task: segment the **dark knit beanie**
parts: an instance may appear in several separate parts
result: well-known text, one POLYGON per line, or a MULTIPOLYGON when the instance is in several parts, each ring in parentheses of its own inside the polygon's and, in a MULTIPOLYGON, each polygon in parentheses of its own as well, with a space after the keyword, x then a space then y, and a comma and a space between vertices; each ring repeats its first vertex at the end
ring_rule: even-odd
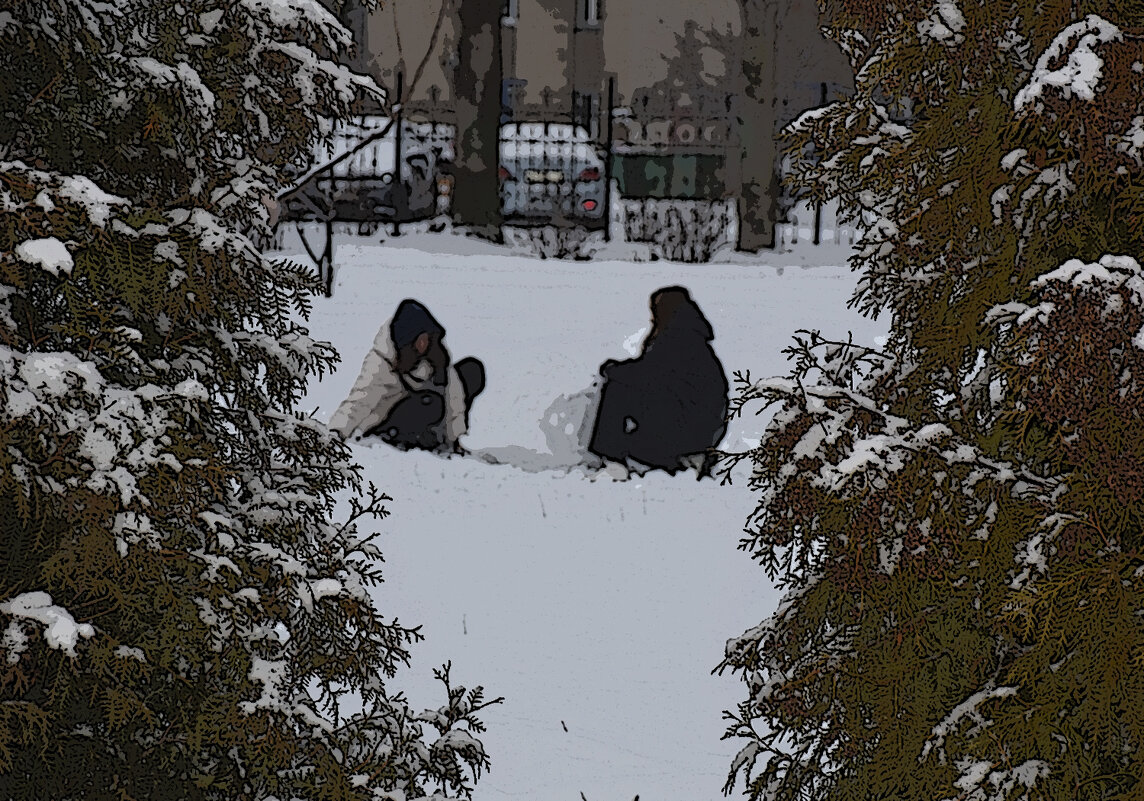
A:
POLYGON ((391 323, 391 337, 396 348, 400 349, 412 344, 420 334, 427 333, 439 338, 444 336, 445 330, 422 304, 412 299, 405 299, 399 305, 391 323))

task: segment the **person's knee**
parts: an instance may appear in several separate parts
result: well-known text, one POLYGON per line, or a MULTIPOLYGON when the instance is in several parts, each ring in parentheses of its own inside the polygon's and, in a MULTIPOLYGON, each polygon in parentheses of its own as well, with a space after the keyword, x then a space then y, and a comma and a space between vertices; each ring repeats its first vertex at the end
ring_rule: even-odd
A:
POLYGON ((473 357, 467 357, 458 361, 454 366, 462 385, 467 405, 485 389, 485 370, 481 361, 473 357))
POLYGON ((440 423, 445 415, 445 405, 443 397, 438 393, 427 391, 419 391, 411 394, 395 405, 382 423, 369 433, 376 433, 387 439, 403 439, 408 435, 417 436, 422 431, 440 423))
POLYGON ((416 405, 418 419, 428 425, 432 425, 441 421, 445 414, 445 404, 443 396, 435 392, 423 391, 415 394, 414 401, 416 405))

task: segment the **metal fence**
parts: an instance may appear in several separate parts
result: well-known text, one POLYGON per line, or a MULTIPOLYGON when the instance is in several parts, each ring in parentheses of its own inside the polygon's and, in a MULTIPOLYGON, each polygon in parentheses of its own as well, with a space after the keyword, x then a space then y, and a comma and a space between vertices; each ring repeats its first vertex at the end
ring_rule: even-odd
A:
POLYGON ((779 223, 776 228, 776 248, 783 248, 799 245, 840 245, 849 247, 855 245, 861 238, 860 228, 854 222, 840 219, 837 201, 820 206, 803 201, 797 203, 787 212, 786 220, 779 223))
POLYGON ((453 125, 402 120, 392 123, 388 118, 363 116, 336 127, 329 140, 315 152, 316 169, 283 197, 282 219, 289 221, 335 220, 362 223, 391 222, 395 224, 430 217, 440 213, 438 198, 441 192, 439 164, 453 159, 453 125))
MULTIPOLYGON (((572 228, 622 232, 627 239, 662 246, 665 257, 700 262, 734 239, 737 141, 734 131, 732 98, 722 95, 698 97, 685 109, 663 104, 663 98, 635 97, 629 107, 616 107, 610 90, 607 104, 593 108, 593 125, 587 126, 557 120, 573 120, 585 109, 545 107, 544 121, 521 121, 525 108, 514 109, 517 121, 501 125, 498 146, 499 201, 504 222, 510 226, 572 228)), ((400 223, 448 213, 452 190, 446 165, 455 159, 456 126, 449 108, 435 102, 423 109, 407 108, 424 121, 400 120, 395 126, 383 117, 361 117, 336 129, 327 150, 319 154, 310 185, 282 215, 285 220, 355 223, 361 232, 392 223, 395 235, 400 223), (387 125, 392 129, 386 137, 375 135, 387 125)), ((802 243, 852 245, 858 238, 856 225, 840 223, 832 208, 822 209, 784 197, 776 235, 776 248, 802 243)))

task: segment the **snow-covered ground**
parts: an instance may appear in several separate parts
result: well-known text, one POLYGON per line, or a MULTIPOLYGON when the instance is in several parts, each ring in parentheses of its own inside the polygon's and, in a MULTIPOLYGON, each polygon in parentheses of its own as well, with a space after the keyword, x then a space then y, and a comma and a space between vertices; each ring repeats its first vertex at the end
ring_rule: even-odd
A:
MULTIPOLYGON (((755 377, 788 373, 782 351, 798 328, 814 327, 870 345, 886 328, 886 320, 870 321, 845 308, 855 282, 840 248, 812 247, 735 264, 686 265, 664 262, 538 260, 453 235, 414 234, 396 239, 338 238, 334 298, 315 300, 312 335, 334 342, 344 358, 339 371, 313 387, 306 404, 326 420, 352 384, 377 329, 405 296, 421 299, 446 327, 452 357, 479 356, 487 367, 488 386, 473 407, 467 459, 395 451, 381 444, 356 448, 367 476, 394 498, 381 542, 389 571, 378 596, 384 614, 422 625, 426 641, 414 647, 414 665, 394 682, 420 709, 443 702, 431 669, 451 658, 455 683, 481 684, 507 701, 484 714, 492 771, 477 784, 475 801, 509 798, 551 801, 632 801, 715 801, 739 744, 721 740, 722 713, 745 695, 736 677, 711 675, 728 640, 772 612, 779 598, 762 571, 735 547, 753 502, 742 469, 733 485, 654 473, 624 481, 577 467, 568 427, 583 404, 574 396, 589 386, 600 363, 639 345, 652 290, 675 283, 686 286, 714 325, 716 350, 729 374, 746 369, 755 377)), ((723 447, 740 451, 759 436, 760 417, 733 422, 723 447)), ((302 253, 287 235, 285 253, 302 253)))

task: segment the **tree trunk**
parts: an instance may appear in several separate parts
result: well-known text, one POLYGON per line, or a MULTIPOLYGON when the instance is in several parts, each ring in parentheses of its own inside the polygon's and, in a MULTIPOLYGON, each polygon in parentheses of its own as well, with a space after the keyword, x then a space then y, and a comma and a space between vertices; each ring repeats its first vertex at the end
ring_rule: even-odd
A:
POLYGON ((479 235, 499 241, 501 220, 498 175, 498 145, 502 74, 500 21, 502 0, 459 0, 458 13, 461 31, 454 93, 457 124, 457 136, 452 207, 455 224, 466 226, 479 235))
POLYGON ((739 216, 738 249, 750 251, 775 247, 778 183, 776 172, 775 116, 775 69, 777 0, 743 0, 743 52, 740 72, 736 119, 739 140, 739 192, 737 200, 739 216))

